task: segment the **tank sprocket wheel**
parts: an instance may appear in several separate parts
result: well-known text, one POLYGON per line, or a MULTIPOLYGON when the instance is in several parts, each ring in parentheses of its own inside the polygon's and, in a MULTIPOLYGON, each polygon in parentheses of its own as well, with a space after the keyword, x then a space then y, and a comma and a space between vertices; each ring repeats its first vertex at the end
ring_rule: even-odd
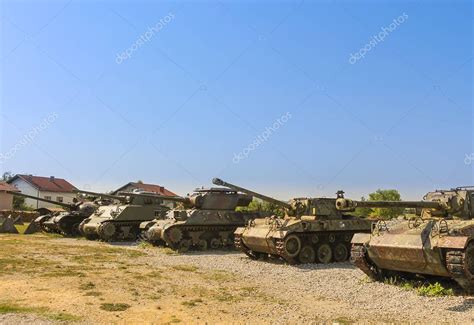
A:
POLYGON ((297 256, 300 252, 301 248, 301 240, 298 236, 294 235, 291 235, 284 239, 283 246, 284 251, 287 256, 292 258, 297 256))
POLYGON ((331 262, 333 257, 333 252, 331 246, 327 244, 323 244, 319 246, 318 246, 316 254, 317 256, 318 262, 322 263, 323 264, 327 264, 331 262))
POLYGON ((182 240, 183 236, 182 232, 179 228, 175 227, 171 227, 167 232, 167 234, 166 234, 171 243, 177 244, 178 243, 182 240))
POLYGON ((208 246, 208 244, 207 240, 203 239, 200 239, 196 245, 199 250, 203 251, 207 250, 208 246))
POLYGON ((71 230, 71 235, 74 236, 79 236, 81 235, 80 228, 79 230, 80 223, 76 223, 72 225, 71 230))
POLYGON ((299 262, 303 264, 314 263, 316 258, 316 253, 313 247, 308 245, 303 247, 302 248, 298 256, 299 262))
POLYGON ((106 240, 111 240, 113 239, 116 232, 116 228, 114 224, 110 222, 103 222, 98 228, 98 232, 101 239, 106 240))
POLYGON ((345 243, 339 243, 335 245, 334 250, 334 261, 337 262, 343 262, 349 259, 349 251, 345 243))

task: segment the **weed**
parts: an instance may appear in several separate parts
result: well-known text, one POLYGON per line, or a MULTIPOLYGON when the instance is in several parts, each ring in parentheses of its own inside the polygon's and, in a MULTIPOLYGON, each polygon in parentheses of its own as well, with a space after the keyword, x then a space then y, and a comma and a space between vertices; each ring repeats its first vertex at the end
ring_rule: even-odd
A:
POLYGON ((137 245, 138 248, 145 249, 153 247, 153 245, 147 242, 143 241, 141 242, 137 245))
POLYGON ((434 297, 447 296, 451 296, 454 294, 453 289, 447 289, 442 286, 439 282, 437 282, 433 284, 424 285, 417 288, 417 291, 419 295, 424 296, 434 297))
POLYGON ((186 301, 182 302, 182 305, 189 307, 194 307, 198 305, 199 303, 203 303, 203 300, 199 298, 198 299, 194 299, 189 301, 186 301))
POLYGON ((94 283, 90 282, 80 285, 79 289, 84 290, 91 290, 95 288, 96 287, 94 283))
POLYGON ((131 307, 130 305, 123 303, 102 303, 100 308, 103 310, 108 311, 124 311, 131 307))
POLYGON ((195 272, 199 269, 197 267, 190 265, 174 265, 176 266, 172 266, 172 269, 180 271, 191 272, 195 272))
POLYGON ((102 295, 102 292, 92 291, 90 291, 84 294, 86 295, 83 296, 88 296, 97 297, 102 295))

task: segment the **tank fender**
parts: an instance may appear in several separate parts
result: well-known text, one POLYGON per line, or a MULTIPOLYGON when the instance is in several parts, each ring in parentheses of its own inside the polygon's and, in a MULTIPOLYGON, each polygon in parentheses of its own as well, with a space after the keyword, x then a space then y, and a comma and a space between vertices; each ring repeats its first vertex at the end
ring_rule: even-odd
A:
POLYGON ((277 231, 273 232, 273 233, 271 237, 275 238, 276 239, 281 239, 285 238, 288 233, 288 231, 277 231))
POLYGON ((352 244, 368 244, 371 238, 371 234, 363 233, 355 233, 351 241, 352 244))
POLYGON ((244 234, 246 228, 244 227, 239 227, 235 230, 234 235, 243 235, 243 232, 244 234))
POLYGON ((436 245, 440 248, 457 249, 464 249, 467 245, 469 241, 469 237, 467 236, 445 236, 447 237, 442 237, 438 240, 438 244, 436 245))

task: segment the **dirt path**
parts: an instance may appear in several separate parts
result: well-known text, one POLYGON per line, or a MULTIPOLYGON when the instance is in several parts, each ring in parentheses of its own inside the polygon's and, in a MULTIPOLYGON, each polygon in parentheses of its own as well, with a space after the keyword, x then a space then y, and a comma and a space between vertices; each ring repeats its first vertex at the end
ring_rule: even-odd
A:
POLYGON ((65 321, 83 323, 178 323, 203 322, 216 323, 308 323, 313 322, 340 323, 363 322, 367 323, 415 321, 423 323, 438 322, 458 323, 474 322, 473 298, 459 296, 439 298, 427 298, 391 285, 368 282, 365 276, 349 264, 315 265, 295 267, 273 262, 253 261, 238 252, 212 252, 177 255, 165 249, 133 247, 74 239, 55 238, 42 235, 25 236, 19 235, 0 235, 0 323, 42 323, 47 324, 65 321))

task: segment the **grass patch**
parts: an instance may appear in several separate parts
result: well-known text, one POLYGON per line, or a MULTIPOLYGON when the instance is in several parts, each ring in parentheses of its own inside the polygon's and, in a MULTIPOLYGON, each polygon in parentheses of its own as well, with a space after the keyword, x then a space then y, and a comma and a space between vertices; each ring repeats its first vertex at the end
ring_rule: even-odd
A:
POLYGON ((123 303, 102 303, 100 307, 103 310, 112 312, 115 311, 124 311, 130 308, 131 306, 127 304, 123 303))
POLYGON ((335 319, 331 322, 334 324, 339 324, 344 325, 353 324, 354 322, 347 318, 343 317, 340 317, 335 319))
POLYGON ((216 272, 209 273, 205 273, 204 276, 205 279, 214 281, 219 282, 227 282, 231 281, 235 279, 235 276, 232 274, 228 272, 224 271, 214 271, 216 272))
POLYGON ((436 297, 451 296, 455 295, 453 289, 449 288, 445 288, 442 284, 438 282, 434 283, 429 283, 421 281, 407 280, 402 279, 397 277, 391 277, 384 280, 384 284, 395 285, 405 290, 412 291, 416 291, 417 294, 421 296, 436 297))
POLYGON ((141 242, 137 245, 138 248, 145 249, 153 247, 153 245, 152 244, 148 242, 143 241, 141 242))
POLYGON ((83 284, 79 286, 79 289, 82 290, 91 290, 95 288, 96 287, 94 283, 90 282, 83 284))
POLYGON ((102 292, 92 291, 88 291, 90 292, 87 292, 83 295, 86 296, 90 296, 95 297, 102 296, 102 292))
POLYGON ((168 247, 161 247, 163 248, 159 248, 159 251, 165 254, 166 255, 179 255, 178 252, 168 247))
POLYGON ((78 271, 70 270, 60 270, 62 271, 57 271, 47 272, 43 274, 41 274, 41 277, 83 277, 87 276, 83 273, 78 271))
POLYGON ((181 303, 183 305, 189 307, 194 307, 198 305, 199 303, 203 303, 203 300, 199 298, 195 299, 189 301, 185 301, 181 303))
POLYGON ((179 271, 190 272, 195 272, 199 269, 197 267, 190 265, 174 265, 176 266, 172 266, 172 269, 179 271))
POLYGON ((81 317, 76 316, 71 314, 61 312, 57 313, 51 312, 48 308, 42 307, 25 307, 13 304, 3 303, 0 306, 0 314, 14 313, 21 314, 35 314, 39 316, 53 320, 62 321, 76 321, 81 320, 81 317))
POLYGON ((417 290, 418 294, 422 296, 437 297, 446 296, 450 296, 454 295, 453 289, 449 288, 449 289, 445 288, 438 282, 437 282, 433 284, 424 285, 417 288, 417 290))

